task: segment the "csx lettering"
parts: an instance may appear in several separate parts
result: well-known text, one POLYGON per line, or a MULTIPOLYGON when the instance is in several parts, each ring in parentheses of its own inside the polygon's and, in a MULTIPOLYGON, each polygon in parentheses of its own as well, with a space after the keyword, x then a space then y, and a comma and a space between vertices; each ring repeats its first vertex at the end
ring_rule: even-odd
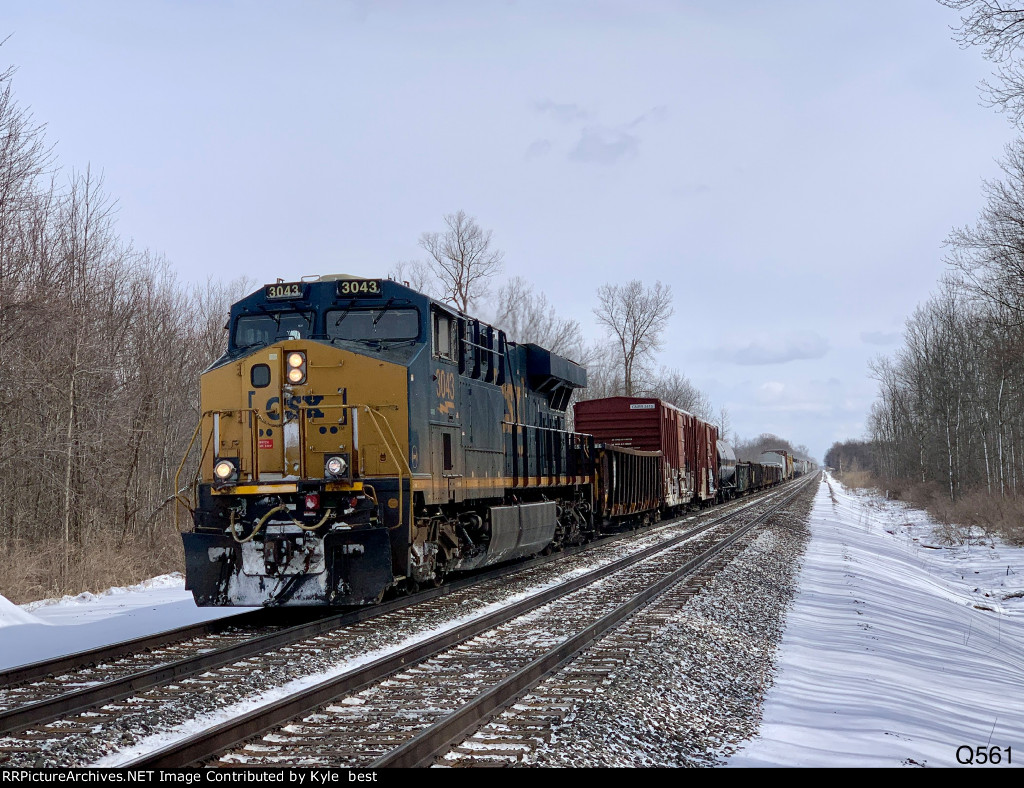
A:
POLYGON ((442 400, 454 400, 455 396, 455 377, 454 373, 439 369, 437 372, 436 391, 438 398, 442 400))
MULTIPOLYGON (((324 418, 324 412, 315 407, 323 401, 324 397, 320 395, 309 395, 307 396, 291 396, 287 398, 283 411, 286 421, 299 418, 300 407, 304 404, 307 418, 324 418)), ((266 402, 265 411, 268 417, 277 422, 281 417, 281 413, 278 409, 281 403, 280 398, 272 397, 266 402)))

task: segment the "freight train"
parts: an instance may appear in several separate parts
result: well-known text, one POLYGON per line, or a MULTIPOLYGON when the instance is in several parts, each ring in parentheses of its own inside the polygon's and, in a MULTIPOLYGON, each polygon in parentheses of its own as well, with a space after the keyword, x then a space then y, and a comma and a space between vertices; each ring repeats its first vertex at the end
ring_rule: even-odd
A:
POLYGON ((183 534, 187 586, 200 606, 363 605, 378 602, 387 594, 438 584, 448 575, 585 542, 607 529, 658 519, 690 507, 703 506, 781 482, 794 472, 783 463, 739 463, 712 425, 654 398, 622 397, 576 402, 575 429, 570 429, 567 409, 574 393, 586 387, 586 369, 535 344, 517 344, 502 331, 395 281, 337 275, 266 285, 230 307, 228 350, 201 376, 201 416, 186 457, 200 455, 193 482, 180 488, 179 502, 189 510, 193 526, 183 534))

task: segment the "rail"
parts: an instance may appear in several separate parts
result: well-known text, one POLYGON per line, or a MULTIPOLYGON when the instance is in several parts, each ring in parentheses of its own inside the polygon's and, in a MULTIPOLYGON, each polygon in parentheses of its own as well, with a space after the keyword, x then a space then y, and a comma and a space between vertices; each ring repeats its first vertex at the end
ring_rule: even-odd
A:
MULTIPOLYGON (((123 768, 180 768, 187 765, 197 765, 253 737, 304 716, 324 704, 330 703, 468 640, 510 620, 644 560, 665 552, 762 502, 760 499, 656 544, 506 606, 471 621, 394 652, 213 727, 119 765, 123 768)), ((604 618, 571 639, 558 645, 541 660, 536 660, 506 683, 487 691, 477 699, 414 736, 371 766, 427 766, 439 750, 487 717, 564 660, 690 572, 788 503, 806 484, 798 484, 792 489, 779 490, 769 494, 768 499, 778 495, 775 505, 702 554, 604 618)))

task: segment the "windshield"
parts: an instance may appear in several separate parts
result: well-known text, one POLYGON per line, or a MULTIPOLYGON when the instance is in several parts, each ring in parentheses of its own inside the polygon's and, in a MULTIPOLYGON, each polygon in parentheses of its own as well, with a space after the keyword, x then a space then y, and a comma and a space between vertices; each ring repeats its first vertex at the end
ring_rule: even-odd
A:
POLYGON ((326 331, 329 339, 384 341, 409 340, 417 339, 419 334, 419 312, 415 309, 401 309, 385 307, 371 309, 344 309, 328 311, 326 315, 326 331))
POLYGON ((313 312, 296 312, 270 312, 239 317, 235 324, 234 345, 238 348, 268 345, 279 339, 299 339, 307 337, 312 332, 313 312))

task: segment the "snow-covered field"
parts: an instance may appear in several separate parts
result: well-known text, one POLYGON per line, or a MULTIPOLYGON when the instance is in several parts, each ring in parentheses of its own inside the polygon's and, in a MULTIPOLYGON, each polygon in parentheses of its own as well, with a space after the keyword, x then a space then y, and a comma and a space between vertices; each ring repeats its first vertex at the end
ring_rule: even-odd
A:
POLYGON ((236 613, 244 609, 196 608, 190 592, 185 590, 183 576, 179 573, 154 578, 136 586, 109 589, 101 594, 82 593, 74 597, 38 601, 18 607, 0 595, 0 670, 89 649, 236 613))
MULTIPOLYGON (((955 547, 937 543, 928 515, 868 493, 847 491, 832 479, 820 485, 810 516, 811 542, 802 564, 799 590, 790 610, 779 653, 775 680, 765 699, 760 733, 727 761, 732 766, 841 766, 956 765, 959 747, 999 747, 1003 767, 1010 747, 1015 764, 1024 763, 1024 551, 982 538, 955 547)), ((130 588, 16 607, 0 596, 0 669, 237 611, 196 609, 179 576, 171 575, 130 588)))
POLYGON ((1007 765, 1007 748, 1013 748, 1014 765, 1024 764, 1024 551, 979 537, 970 544, 948 546, 937 543, 927 514, 865 492, 849 492, 832 479, 821 485, 811 513, 811 541, 803 562, 799 591, 788 616, 773 688, 767 693, 759 736, 729 761, 735 766, 956 766, 958 747, 1000 747, 1001 765, 1007 765))

